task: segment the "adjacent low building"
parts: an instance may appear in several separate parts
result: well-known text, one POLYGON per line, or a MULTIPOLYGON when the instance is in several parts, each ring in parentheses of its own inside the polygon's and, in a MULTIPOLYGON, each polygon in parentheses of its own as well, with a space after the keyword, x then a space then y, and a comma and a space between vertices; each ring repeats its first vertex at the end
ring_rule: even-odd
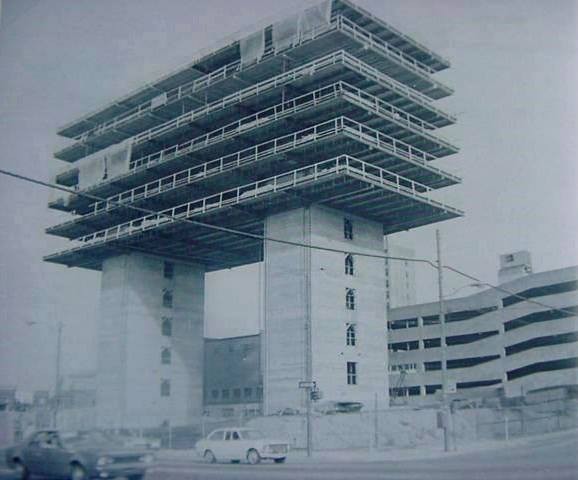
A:
MULTIPOLYGON (((532 274, 528 251, 501 256, 500 279, 509 278, 507 282, 500 284, 500 289, 490 289, 464 297, 444 301, 447 371, 448 389, 460 396, 496 395, 511 398, 522 397, 540 392, 574 391, 578 384, 577 320, 578 302, 578 266, 532 274)), ((390 393, 393 403, 401 398, 411 403, 422 403, 435 400, 435 393, 442 388, 442 342, 438 302, 433 302, 391 309, 388 324, 389 375, 390 393)))
POLYGON ((263 378, 261 364, 261 343, 259 335, 250 335, 237 337, 213 339, 209 338, 205 339, 204 386, 204 415, 214 417, 241 417, 256 416, 262 414, 263 394, 263 378))

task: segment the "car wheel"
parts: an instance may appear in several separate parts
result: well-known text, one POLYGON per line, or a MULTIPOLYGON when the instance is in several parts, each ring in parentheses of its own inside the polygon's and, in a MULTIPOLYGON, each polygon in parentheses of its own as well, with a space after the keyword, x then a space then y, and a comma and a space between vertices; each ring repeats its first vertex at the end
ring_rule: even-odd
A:
POLYGON ((13 464, 14 466, 14 470, 16 471, 17 477, 18 478, 22 480, 28 480, 30 477, 30 473, 26 466, 19 460, 14 460, 13 464))
POLYGON ((71 467, 69 476, 71 480, 87 480, 88 478, 86 471, 82 465, 78 464, 73 464, 71 467))
POLYGON ((212 463, 210 464, 216 463, 216 458, 212 451, 211 450, 207 450, 204 454, 204 460, 208 463, 212 463))
POLYGON ((248 463, 254 465, 260 463, 261 459, 260 455, 257 450, 253 449, 250 449, 247 453, 247 459, 248 463))
POLYGON ((275 458, 274 461, 276 463, 284 463, 286 459, 286 457, 281 457, 283 458, 275 458))

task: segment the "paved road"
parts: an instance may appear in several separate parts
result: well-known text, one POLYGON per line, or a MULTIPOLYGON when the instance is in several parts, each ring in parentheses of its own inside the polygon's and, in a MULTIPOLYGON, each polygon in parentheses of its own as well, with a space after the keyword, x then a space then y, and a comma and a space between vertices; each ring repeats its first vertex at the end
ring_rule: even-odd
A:
MULTIPOLYGON (((573 431, 568 434, 548 439, 546 445, 544 439, 528 440, 525 445, 511 446, 499 449, 457 454, 424 460, 382 461, 347 463, 342 461, 318 463, 297 459, 282 465, 264 463, 256 466, 229 464, 208 465, 182 460, 177 460, 161 463, 149 471, 146 480, 202 480, 206 479, 267 480, 374 480, 382 479, 401 480, 578 480, 578 438, 573 431)), ((0 474, 1 480, 14 480, 14 476, 0 474)))
POLYGON ((374 480, 381 479, 404 480, 572 480, 578 480, 578 438, 573 432, 551 440, 545 446, 543 440, 537 439, 528 441, 526 445, 424 460, 352 463, 288 463, 283 465, 263 464, 257 466, 241 465, 208 465, 185 463, 160 465, 147 475, 147 480, 202 480, 207 479, 270 480, 374 480))

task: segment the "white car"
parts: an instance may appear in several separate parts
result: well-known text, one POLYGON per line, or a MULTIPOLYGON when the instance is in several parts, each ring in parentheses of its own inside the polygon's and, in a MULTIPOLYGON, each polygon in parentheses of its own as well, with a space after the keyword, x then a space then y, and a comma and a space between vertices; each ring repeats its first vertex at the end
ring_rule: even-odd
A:
POLYGON ((265 437, 260 431, 246 428, 227 428, 216 430, 212 432, 204 439, 197 442, 195 448, 199 455, 205 459, 208 463, 214 463, 217 461, 233 461, 231 462, 246 460, 251 464, 257 464, 263 459, 272 459, 276 463, 283 463, 289 451, 289 444, 286 442, 274 440, 265 437))

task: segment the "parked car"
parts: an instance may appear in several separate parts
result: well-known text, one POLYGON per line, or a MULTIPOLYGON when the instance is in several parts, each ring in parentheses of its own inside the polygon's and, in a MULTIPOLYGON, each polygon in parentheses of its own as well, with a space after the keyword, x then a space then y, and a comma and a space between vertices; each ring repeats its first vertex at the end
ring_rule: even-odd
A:
POLYGON ((289 416, 300 415, 300 411, 297 409, 289 407, 287 407, 280 410, 279 410, 274 414, 281 416, 289 416))
POLYGON ((363 407, 363 403, 359 402, 345 402, 331 401, 327 401, 319 404, 314 407, 317 412, 323 414, 350 413, 359 412, 363 407))
POLYGON ((143 449, 157 449, 157 450, 161 448, 161 443, 160 439, 143 437, 138 436, 134 435, 121 435, 120 439, 126 447, 133 447, 143 449))
POLYGON ((289 444, 283 441, 274 440, 266 437, 258 430, 243 428, 227 428, 213 431, 204 439, 197 442, 195 448, 199 455, 205 459, 208 463, 214 463, 218 461, 228 461, 237 462, 245 460, 251 464, 257 464, 263 459, 272 459, 276 463, 283 463, 285 460, 290 448, 289 444))
POLYGON ((71 480, 86 480, 92 478, 126 477, 132 480, 140 479, 144 477, 146 470, 154 460, 152 453, 146 449, 128 448, 117 438, 99 431, 77 432, 66 433, 53 430, 43 430, 32 434, 19 445, 7 449, 5 454, 7 465, 18 472, 21 479, 27 479, 32 475, 40 475, 44 477, 67 478, 71 480))

